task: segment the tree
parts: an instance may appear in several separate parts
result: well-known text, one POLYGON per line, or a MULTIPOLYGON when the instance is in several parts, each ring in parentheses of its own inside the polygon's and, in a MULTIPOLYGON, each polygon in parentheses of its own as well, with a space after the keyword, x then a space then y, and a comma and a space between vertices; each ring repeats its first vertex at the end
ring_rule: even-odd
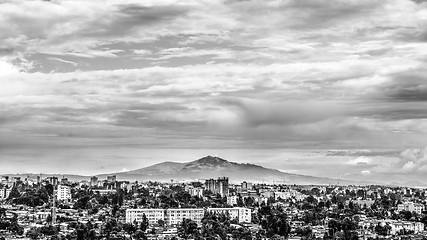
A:
POLYGON ((182 238, 187 239, 194 236, 199 235, 199 231, 197 225, 193 220, 189 219, 183 219, 183 221, 179 224, 178 229, 178 236, 182 238))
POLYGON ((135 239, 140 240, 146 240, 147 238, 144 232, 138 229, 133 236, 135 239))
POLYGON ((9 193, 8 199, 12 199, 20 197, 21 195, 17 188, 18 187, 13 187, 11 190, 10 195, 9 193))
POLYGON ((142 219, 140 226, 140 228, 139 229, 145 233, 149 225, 149 222, 145 214, 143 214, 142 219))

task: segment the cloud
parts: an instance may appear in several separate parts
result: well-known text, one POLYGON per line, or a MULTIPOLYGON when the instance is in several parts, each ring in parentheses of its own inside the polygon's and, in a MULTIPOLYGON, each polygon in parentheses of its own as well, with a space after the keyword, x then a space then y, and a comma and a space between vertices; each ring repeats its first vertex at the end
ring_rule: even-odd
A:
MULTIPOLYGON (((151 147, 174 146, 199 147, 200 143, 222 147, 261 148, 281 147, 343 149, 364 148, 371 152, 362 151, 331 153, 345 157, 345 167, 356 166, 359 175, 361 170, 378 173, 372 165, 380 164, 377 159, 389 158, 395 161, 396 150, 424 144, 427 129, 425 64, 427 53, 425 46, 427 4, 408 0, 372 1, 311 1, 284 0, 274 1, 143 1, 77 1, 3 1, 0 10, 0 80, 4 88, 0 89, 1 124, 2 144, 9 146, 41 146, 101 144, 139 144, 151 147)), ((398 163, 403 172, 420 172, 425 166, 416 160, 398 163)), ((391 165, 388 169, 392 172, 397 166, 391 165)))
POLYGON ((371 163, 372 163, 372 159, 368 157, 361 157, 363 156, 359 157, 358 158, 347 161, 346 163, 352 165, 367 165, 371 163))
POLYGON ((236 107, 236 113, 241 114, 242 120, 251 126, 270 125, 286 125, 301 124, 320 121, 331 117, 332 116, 337 116, 342 110, 338 105, 331 102, 305 101, 290 101, 273 103, 261 100, 243 99, 225 99, 221 101, 221 103, 228 106, 236 107))

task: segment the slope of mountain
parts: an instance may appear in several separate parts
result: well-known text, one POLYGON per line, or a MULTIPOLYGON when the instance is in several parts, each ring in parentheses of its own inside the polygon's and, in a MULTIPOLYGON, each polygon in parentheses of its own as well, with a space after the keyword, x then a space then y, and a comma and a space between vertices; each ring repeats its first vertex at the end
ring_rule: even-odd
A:
MULTIPOLYGON (((355 184, 369 184, 367 183, 338 179, 322 178, 296 174, 292 174, 279 171, 252 164, 242 164, 225 160, 218 157, 207 156, 197 160, 185 163, 169 162, 161 163, 144 168, 126 172, 111 173, 117 175, 118 180, 159 181, 168 181, 172 180, 180 181, 215 178, 223 176, 228 176, 231 182, 238 182, 247 181, 261 183, 263 182, 268 183, 303 184, 320 184, 325 185, 338 183, 342 185, 355 184)), ((108 174, 104 174, 97 177, 104 178, 108 174)))

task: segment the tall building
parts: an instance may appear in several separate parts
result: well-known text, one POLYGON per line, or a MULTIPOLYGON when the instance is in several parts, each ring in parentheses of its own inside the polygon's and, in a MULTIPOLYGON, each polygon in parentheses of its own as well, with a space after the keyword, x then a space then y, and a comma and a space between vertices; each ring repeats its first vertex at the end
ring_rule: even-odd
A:
POLYGON ((252 188, 252 183, 250 183, 245 181, 243 182, 242 182, 241 186, 242 190, 251 190, 252 188))
POLYGON ((92 177, 91 178, 90 183, 91 187, 94 187, 98 185, 98 177, 94 176, 92 177))
POLYGON ((228 177, 219 177, 217 180, 213 179, 209 179, 205 181, 205 188, 215 194, 219 194, 223 197, 228 195, 228 185, 229 187, 228 177))
POLYGON ((60 200, 71 200, 71 187, 63 185, 58 185, 57 188, 57 199, 60 200))
POLYGON ((11 191, 11 188, 9 188, 5 186, 6 187, 1 188, 0 191, 0 199, 6 199, 8 198, 11 191))
POLYGON ((58 185, 58 178, 53 176, 52 177, 48 177, 48 180, 50 184, 54 186, 58 185))

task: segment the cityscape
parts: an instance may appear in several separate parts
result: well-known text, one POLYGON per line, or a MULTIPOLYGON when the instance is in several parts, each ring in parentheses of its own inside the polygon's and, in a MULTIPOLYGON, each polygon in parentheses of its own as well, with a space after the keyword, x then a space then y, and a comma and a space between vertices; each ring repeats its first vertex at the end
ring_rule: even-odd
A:
POLYGON ((0 0, 0 240, 291 240, 427 240, 427 0, 0 0))
MULTIPOLYGON (((425 239, 427 235, 425 228, 427 221, 426 201, 427 190, 423 188, 371 185, 364 186, 350 185, 308 185, 241 182, 236 184, 227 176, 202 180, 175 181, 172 179, 168 182, 147 181, 141 182, 117 179, 117 175, 108 175, 103 179, 93 176, 86 180, 77 181, 40 174, 34 178, 2 176, 0 188, 0 232, 4 239, 200 239, 390 239, 425 239)), ((218 157, 208 156, 198 160, 205 162, 210 161, 214 164, 218 164, 218 157)))

